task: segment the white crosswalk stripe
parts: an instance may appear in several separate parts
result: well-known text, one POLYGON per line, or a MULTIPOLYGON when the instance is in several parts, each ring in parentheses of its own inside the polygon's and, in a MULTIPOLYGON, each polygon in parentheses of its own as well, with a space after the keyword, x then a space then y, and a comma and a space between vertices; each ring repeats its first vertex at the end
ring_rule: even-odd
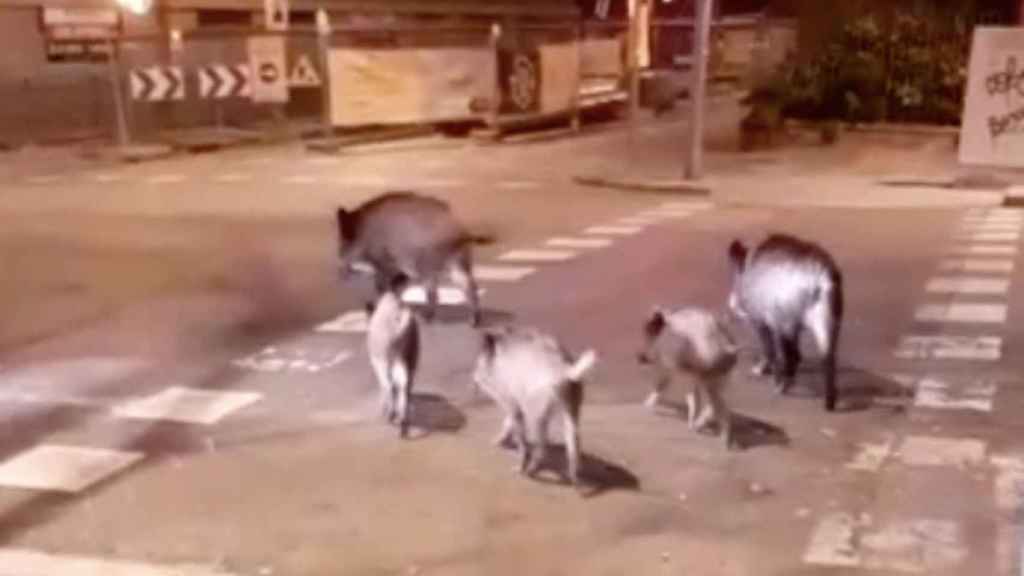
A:
POLYGON ((570 260, 576 257, 578 253, 571 250, 513 250, 503 254, 498 257, 498 261, 513 262, 560 262, 570 260))
POLYGON ((584 230, 584 234, 595 235, 628 236, 637 234, 643 231, 643 227, 633 226, 610 226, 593 226, 584 230))
POLYGON ((990 295, 1008 293, 1010 283, 1008 279, 976 277, 937 277, 930 280, 926 286, 926 291, 933 293, 951 294, 990 295))
POLYGON ((987 273, 1011 273, 1014 269, 1014 262, 1011 260, 999 259, 947 259, 942 262, 940 266, 940 270, 948 272, 987 273))
POLYGON ((584 249, 602 248, 610 246, 614 243, 611 240, 602 238, 585 238, 563 237, 555 237, 546 241, 545 245, 555 248, 584 249))
POLYGON ((536 267, 520 266, 506 266, 484 265, 478 265, 473 267, 473 274, 476 280, 480 281, 497 282, 511 282, 518 281, 528 276, 536 271, 536 267))
POLYGON ((920 306, 915 314, 915 319, 920 322, 957 323, 982 323, 989 324, 1006 322, 1007 306, 1002 304, 957 303, 948 304, 927 304, 920 306))

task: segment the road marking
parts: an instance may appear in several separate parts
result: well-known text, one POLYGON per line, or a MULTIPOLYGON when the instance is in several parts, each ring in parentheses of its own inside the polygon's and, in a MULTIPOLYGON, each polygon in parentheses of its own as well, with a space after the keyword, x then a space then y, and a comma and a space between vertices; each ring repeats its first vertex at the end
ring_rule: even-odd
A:
POLYGON ((379 176, 346 176, 333 180, 335 183, 345 186, 383 187, 396 187, 394 180, 379 176))
POLYGON ((1016 245, 982 244, 970 244, 968 245, 961 245, 954 248, 953 253, 971 255, 1015 255, 1017 251, 1016 245))
POLYGON ((612 245, 614 241, 603 238, 585 238, 563 237, 555 237, 546 241, 545 245, 555 248, 584 249, 589 249, 604 248, 612 245))
POLYGON ((993 400, 997 390, 997 384, 993 381, 981 379, 955 383, 944 377, 928 376, 917 378, 912 376, 894 375, 893 378, 914 390, 914 407, 921 408, 943 410, 957 410, 983 412, 991 412, 993 408, 993 400))
POLYGON ((696 214, 697 210, 685 210, 661 208, 662 209, 649 210, 635 215, 640 218, 651 218, 660 220, 671 219, 683 219, 692 217, 696 214))
POLYGON ((990 243, 1009 242, 1018 242, 1020 239, 1019 232, 995 231, 977 231, 961 235, 961 238, 973 242, 990 243))
POLYGON ((714 203, 708 202, 693 201, 691 202, 668 202, 662 203, 659 207, 659 209, 673 210, 707 210, 714 207, 714 203))
POLYGON ((620 219, 615 222, 615 225, 627 226, 628 227, 645 227, 660 223, 665 220, 662 218, 633 216, 635 217, 625 217, 620 219))
POLYGON ((281 351, 274 347, 268 347, 256 353, 234 361, 233 364, 238 367, 258 372, 272 373, 289 371, 293 372, 314 373, 330 369, 347 361, 353 354, 347 350, 312 355, 303 350, 281 351))
POLYGON ((997 507, 1000 511, 1015 513, 1020 511, 1024 505, 1024 458, 1004 455, 992 455, 991 462, 997 471, 994 487, 995 491, 995 499, 997 507))
POLYGON ((448 179, 424 179, 422 180, 417 180, 416 185, 425 188, 457 188, 465 186, 464 182, 460 180, 448 179))
POLYGON ((893 453, 893 441, 890 439, 880 444, 866 443, 859 444, 859 451, 851 462, 846 464, 846 468, 854 470, 873 472, 877 472, 893 453))
POLYGON ((63 554, 54 554, 18 548, 0 548, 0 569, 5 574, 24 576, 48 576, 52 575, 83 576, 95 575, 114 576, 233 576, 215 568, 196 565, 161 565, 131 561, 63 554))
POLYGON ((567 250, 514 250, 505 253, 498 257, 498 261, 515 262, 558 262, 570 260, 577 256, 578 252, 567 250))
POLYGON ((213 425, 229 415, 262 399, 262 394, 251 392, 229 391, 213 391, 182 387, 172 387, 151 396, 126 402, 114 407, 112 412, 115 417, 129 419, 172 421, 190 424, 213 425))
POLYGON ((174 184, 184 182, 186 179, 185 175, 181 174, 160 174, 149 177, 146 181, 150 184, 158 185, 167 184, 174 184))
POLYGON ((368 319, 367 314, 363 311, 350 311, 341 315, 335 319, 318 325, 315 329, 316 332, 325 333, 362 333, 367 331, 368 327, 368 319))
POLYGON ((1024 221, 1024 214, 1015 209, 1006 209, 1002 210, 990 210, 986 212, 972 212, 964 215, 963 220, 966 221, 993 220, 1018 221, 1024 221))
POLYGON ((900 346, 893 352, 896 357, 904 359, 927 360, 931 359, 942 360, 997 361, 1001 358, 1002 338, 991 336, 966 337, 960 336, 905 336, 901 341, 900 346))
POLYGON ((1008 233, 1019 232, 1021 228, 1020 223, 1004 222, 997 222, 993 223, 978 223, 974 224, 968 223, 962 224, 957 231, 959 237, 967 236, 977 233, 1008 233))
POLYGON ((966 438, 942 438, 922 436, 907 436, 902 442, 897 454, 905 465, 915 467, 954 467, 960 469, 982 465, 986 460, 987 443, 979 440, 966 438))
POLYGON ((473 267, 473 275, 475 279, 479 281, 502 282, 513 282, 521 280, 536 271, 536 267, 520 266, 506 266, 478 265, 473 267))
MULTIPOLYGON (((451 286, 440 286, 437 291, 438 304, 452 306, 466 304, 466 299, 465 294, 461 289, 451 286)), ((425 287, 418 285, 413 285, 405 289, 402 294, 402 300, 409 304, 414 304, 423 305, 427 304, 427 296, 425 287)), ((482 295, 485 291, 478 288, 477 295, 482 295)))
POLYGON ((974 273, 1009 273, 1013 271, 1015 263, 1011 260, 999 259, 947 259, 941 263, 940 269, 944 271, 954 271, 974 273))
POLYGON ((1008 291, 1010 282, 1004 279, 962 276, 964 277, 937 277, 930 280, 926 286, 926 291, 931 293, 984 295, 1004 294, 1008 291))
POLYGON ((497 187, 502 189, 515 190, 535 189, 541 187, 540 182, 523 180, 521 181, 501 181, 497 183, 497 187))
POLYGON ((927 574, 943 572, 956 567, 967 558, 968 553, 960 526, 948 520, 931 519, 893 520, 879 527, 870 516, 863 514, 859 517, 843 512, 826 514, 816 525, 803 558, 805 563, 815 565, 927 574))
POLYGON ((144 454, 137 452, 43 444, 27 450, 0 464, 0 486, 67 493, 77 493, 94 484, 126 469, 143 458, 144 454))
POLYGON ((643 231, 643 228, 634 226, 594 226, 585 229, 583 233, 590 235, 601 235, 624 236, 633 235, 643 231))
POLYGON ((102 183, 111 183, 121 181, 125 179, 125 175, 116 173, 101 173, 97 174, 93 174, 92 178, 95 182, 102 183))
POLYGON ((282 180, 283 183, 290 184, 313 184, 317 182, 317 178, 313 176, 307 175, 293 175, 287 177, 282 180))
POLYGON ((253 179, 252 174, 234 173, 225 173, 215 177, 214 181, 221 183, 232 183, 249 181, 253 179))
POLYGON ((1002 304, 952 303, 950 304, 927 304, 919 307, 915 314, 915 320, 921 322, 960 323, 981 323, 992 324, 1005 322, 1007 315, 1007 306, 1002 304))

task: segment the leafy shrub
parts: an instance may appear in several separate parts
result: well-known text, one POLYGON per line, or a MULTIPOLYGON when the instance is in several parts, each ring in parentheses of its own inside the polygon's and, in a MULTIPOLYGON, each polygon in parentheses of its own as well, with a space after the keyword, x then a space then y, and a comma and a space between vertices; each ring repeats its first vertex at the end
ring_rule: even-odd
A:
POLYGON ((883 27, 875 15, 868 13, 845 24, 834 39, 807 61, 786 64, 751 92, 750 104, 778 106, 786 116, 814 120, 830 119, 851 122, 874 122, 882 120, 903 122, 958 123, 963 101, 970 28, 965 17, 951 18, 947 15, 921 15, 906 11, 895 11, 891 23, 883 27))

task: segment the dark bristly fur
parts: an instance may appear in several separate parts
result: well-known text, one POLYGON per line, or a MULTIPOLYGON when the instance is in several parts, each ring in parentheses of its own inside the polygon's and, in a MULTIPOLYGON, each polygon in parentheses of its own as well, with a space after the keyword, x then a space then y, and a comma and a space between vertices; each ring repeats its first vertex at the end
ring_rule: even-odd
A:
POLYGON ((440 200, 410 192, 390 192, 372 199, 352 210, 338 208, 335 215, 339 241, 339 253, 343 271, 347 274, 361 266, 371 268, 375 273, 375 282, 378 296, 386 290, 387 278, 400 271, 415 282, 422 282, 427 293, 426 318, 432 318, 436 309, 438 284, 448 274, 464 293, 472 311, 473 324, 478 324, 480 320, 477 286, 472 273, 472 245, 485 240, 471 234, 457 221, 448 204, 440 200))

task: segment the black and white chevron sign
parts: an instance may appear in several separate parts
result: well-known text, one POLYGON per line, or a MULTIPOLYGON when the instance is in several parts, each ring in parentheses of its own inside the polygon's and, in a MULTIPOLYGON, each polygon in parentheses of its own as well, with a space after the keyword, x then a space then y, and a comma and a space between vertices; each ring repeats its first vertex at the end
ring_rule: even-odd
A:
POLYGON ((237 65, 217 65, 201 67, 198 72, 199 78, 199 92, 201 98, 222 99, 250 96, 249 67, 246 63, 237 65))
POLYGON ((185 100, 185 86, 183 73, 181 67, 156 67, 137 68, 130 71, 130 82, 132 99, 149 102, 155 102, 173 100, 185 100))

